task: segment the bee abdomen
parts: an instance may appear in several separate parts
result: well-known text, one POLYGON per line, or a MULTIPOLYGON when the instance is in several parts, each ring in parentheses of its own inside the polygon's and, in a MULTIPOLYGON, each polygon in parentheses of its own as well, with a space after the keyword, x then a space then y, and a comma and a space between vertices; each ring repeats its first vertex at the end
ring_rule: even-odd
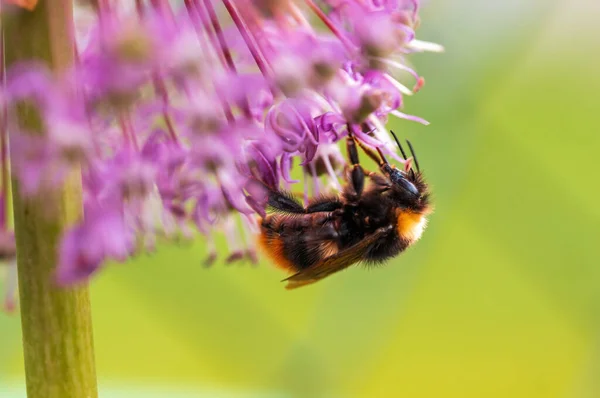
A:
POLYGON ((317 229, 312 225, 315 220, 311 217, 291 218, 272 216, 268 216, 261 222, 261 234, 259 240, 259 247, 267 254, 277 267, 293 272, 297 272, 307 268, 321 260, 325 257, 334 254, 338 251, 337 243, 333 239, 337 236, 332 224, 320 225, 317 229))

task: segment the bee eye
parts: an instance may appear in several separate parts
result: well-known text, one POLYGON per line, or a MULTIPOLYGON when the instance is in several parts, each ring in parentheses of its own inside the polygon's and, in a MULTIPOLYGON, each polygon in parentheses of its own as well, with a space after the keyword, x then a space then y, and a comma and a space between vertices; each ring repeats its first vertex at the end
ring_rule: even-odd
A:
POLYGON ((394 170, 394 172, 390 174, 390 178, 394 184, 399 186, 403 189, 407 191, 416 196, 418 196, 419 192, 415 185, 410 181, 406 177, 404 173, 398 170, 394 170))
POLYGON ((401 184, 403 188, 410 192, 414 195, 418 196, 419 194, 418 190, 417 189, 414 184, 409 181, 405 179, 403 179, 401 184))

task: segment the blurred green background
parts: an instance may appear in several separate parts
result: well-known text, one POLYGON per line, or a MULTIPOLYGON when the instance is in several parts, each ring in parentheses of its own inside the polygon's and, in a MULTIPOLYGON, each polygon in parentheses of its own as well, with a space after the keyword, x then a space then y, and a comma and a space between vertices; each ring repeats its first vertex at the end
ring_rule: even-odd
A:
MULTIPOLYGON (((420 54, 411 58, 427 80, 426 88, 407 102, 407 111, 424 117, 433 123, 428 128, 408 122, 396 123, 395 130, 413 141, 435 194, 436 211, 421 242, 383 269, 352 269, 308 288, 288 292, 279 281, 283 275, 265 262, 260 267, 219 265, 207 271, 200 264, 206 253, 202 243, 179 247, 162 247, 159 253, 122 266, 113 266, 93 281, 93 296, 98 373, 104 397, 167 397, 564 397, 583 398, 600 397, 600 216, 598 175, 600 154, 600 3, 592 0, 466 1, 430 0, 423 5, 420 38, 445 44, 446 54, 420 54)), ((0 316, 0 397, 22 397, 23 368, 18 317, 0 316)))

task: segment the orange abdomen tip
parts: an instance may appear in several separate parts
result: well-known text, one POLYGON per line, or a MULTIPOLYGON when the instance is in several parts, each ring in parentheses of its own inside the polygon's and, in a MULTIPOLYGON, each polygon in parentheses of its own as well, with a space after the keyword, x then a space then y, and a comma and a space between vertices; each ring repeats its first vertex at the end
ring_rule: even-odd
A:
POLYGON ((273 262, 276 267, 289 272, 295 272, 296 268, 286 257, 284 254, 284 242, 278 235, 274 236, 268 236, 266 231, 263 228, 258 238, 258 246, 263 253, 273 262))

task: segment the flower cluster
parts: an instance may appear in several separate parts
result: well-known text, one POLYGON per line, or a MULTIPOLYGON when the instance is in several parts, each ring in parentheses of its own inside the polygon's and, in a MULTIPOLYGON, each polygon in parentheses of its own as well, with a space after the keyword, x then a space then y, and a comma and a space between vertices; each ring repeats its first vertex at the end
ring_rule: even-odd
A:
MULTIPOLYGON (((227 261, 256 258, 251 240, 257 214, 264 214, 264 185, 273 187, 298 183, 290 177, 294 160, 303 167, 305 198, 329 186, 339 187, 338 179, 345 160, 336 143, 351 132, 366 145, 395 156, 384 126, 390 115, 423 123, 423 119, 401 113, 404 97, 419 90, 425 80, 404 63, 406 54, 426 50, 440 50, 439 46, 414 39, 418 20, 418 0, 303 0, 185 0, 181 7, 161 0, 137 1, 134 9, 99 0, 96 8, 77 9, 75 66, 57 78, 37 63, 17 64, 9 70, 1 100, 7 112, 2 143, 9 137, 12 171, 26 195, 40 195, 62 183, 74 166, 81 170, 84 192, 84 218, 63 237, 56 277, 64 284, 86 279, 108 260, 122 261, 139 252, 152 249, 159 237, 191 236, 196 229, 211 242, 211 234, 223 230, 231 249, 227 261), (26 126, 18 123, 14 110, 25 106, 36 115, 36 122, 26 126), (410 87, 393 77, 401 75, 411 79, 410 87)), ((14 237, 5 231, 0 236, 3 258, 14 259, 14 237)), ((213 263, 217 255, 212 251, 205 264, 213 263)))

